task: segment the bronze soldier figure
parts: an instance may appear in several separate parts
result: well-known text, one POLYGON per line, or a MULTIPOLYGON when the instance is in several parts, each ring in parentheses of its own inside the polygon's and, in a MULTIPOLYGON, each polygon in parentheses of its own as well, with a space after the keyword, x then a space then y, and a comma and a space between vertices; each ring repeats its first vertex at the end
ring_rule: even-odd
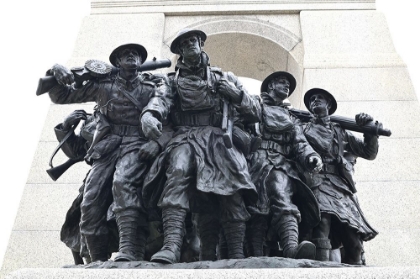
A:
POLYGON ((288 72, 279 71, 271 74, 263 82, 261 87, 262 109, 262 115, 260 126, 262 137, 262 142, 258 150, 250 156, 249 169, 252 179, 258 190, 259 198, 257 203, 249 207, 252 217, 248 225, 247 233, 248 253, 252 256, 263 256, 263 241, 267 231, 268 214, 272 216, 270 225, 279 239, 280 245, 283 250, 283 257, 301 259, 315 259, 315 246, 308 241, 304 241, 299 244, 299 231, 298 226, 300 222, 303 231, 307 231, 316 226, 320 219, 318 204, 309 187, 303 183, 299 176, 298 164, 301 169, 311 172, 318 171, 322 165, 321 158, 311 147, 304 136, 299 120, 291 114, 283 101, 293 93, 296 86, 296 79, 288 72))
MULTIPOLYGON (((353 167, 345 156, 345 152, 354 156, 370 160, 375 159, 378 151, 378 136, 366 133, 363 140, 357 138, 338 124, 330 121, 330 116, 336 111, 337 103, 333 95, 324 89, 314 88, 305 93, 304 100, 305 105, 314 116, 304 129, 305 136, 316 152, 321 155, 323 164, 322 170, 309 176, 308 183, 318 201, 321 213, 321 221, 318 226, 313 229, 312 240, 317 248, 316 260, 326 261, 330 260, 330 250, 338 248, 338 244, 342 244, 345 251, 345 256, 342 260, 343 263, 358 265, 362 264, 361 258, 362 246, 361 238, 364 242, 375 237, 377 233, 365 219, 357 201, 354 197, 355 185, 352 176, 353 167)), ((362 126, 374 119, 369 115, 362 113, 355 116, 356 123, 362 126)))
POLYGON ((96 119, 97 127, 92 145, 86 158, 92 161, 92 168, 86 180, 81 207, 81 220, 80 225, 81 233, 85 238, 92 261, 107 261, 108 229, 106 225, 107 207, 106 198, 108 180, 112 178, 112 191, 114 202, 113 209, 115 213, 119 234, 119 253, 115 256, 115 261, 122 261, 143 260, 145 245, 148 232, 147 223, 147 216, 139 189, 149 165, 149 161, 159 153, 163 144, 157 141, 147 139, 140 128, 140 116, 143 109, 155 95, 163 96, 168 92, 164 77, 158 78, 156 82, 153 77, 138 72, 138 68, 148 55, 145 48, 138 44, 128 44, 117 47, 110 55, 110 63, 120 69, 117 75, 89 81, 80 88, 75 88, 73 83, 74 79, 70 71, 60 65, 56 65, 52 68, 52 72, 59 84, 48 92, 53 103, 62 104, 77 103, 93 101, 97 103, 96 119))
POLYGON ((142 191, 147 192, 154 187, 160 177, 164 176, 164 184, 158 205, 162 210, 164 237, 164 244, 161 250, 152 257, 152 261, 167 263, 175 263, 179 261, 180 250, 184 228, 185 217, 190 208, 198 205, 200 209, 198 220, 198 233, 201 243, 200 260, 216 260, 216 250, 219 232, 219 220, 227 240, 229 258, 244 258, 243 245, 245 230, 245 222, 249 217, 243 197, 256 198, 256 191, 248 172, 246 160, 241 152, 234 146, 229 148, 223 139, 228 139, 226 132, 221 128, 223 120, 223 109, 226 103, 238 113, 244 122, 258 122, 260 113, 260 106, 246 91, 236 77, 231 73, 209 65, 209 58, 202 48, 207 36, 202 30, 181 30, 171 45, 171 52, 180 55, 174 74, 170 76, 173 102, 170 108, 153 105, 146 108, 141 121, 143 130, 147 136, 159 135, 160 122, 155 117, 162 118, 159 113, 163 109, 170 110, 170 116, 175 128, 174 138, 170 141, 165 151, 152 167, 142 191), (211 205, 203 211, 204 204, 211 205))
MULTIPOLYGON (((54 131, 57 139, 60 143, 60 148, 63 152, 70 160, 81 161, 85 156, 91 144, 96 127, 96 123, 93 115, 89 115, 83 110, 75 110, 66 117, 63 122, 55 126, 54 131), (79 134, 75 134, 74 129, 82 119, 85 123, 81 126, 79 134)), ((80 226, 79 226, 81 214, 80 206, 83 200, 83 194, 85 186, 85 179, 79 190, 79 194, 75 199, 66 214, 65 221, 60 232, 60 240, 64 243, 71 249, 75 264, 84 264, 83 257, 86 263, 90 263, 90 256, 86 246, 86 242, 80 233, 80 226)), ((115 224, 111 222, 107 222, 109 244, 107 244, 109 257, 112 252, 118 251, 118 233, 115 224)), ((105 202, 109 207, 112 202, 112 198, 111 187, 112 179, 108 179, 108 186, 103 189, 108 192, 102 196, 106 198, 105 202)), ((55 178, 67 169, 61 169, 61 165, 47 171, 55 178)))

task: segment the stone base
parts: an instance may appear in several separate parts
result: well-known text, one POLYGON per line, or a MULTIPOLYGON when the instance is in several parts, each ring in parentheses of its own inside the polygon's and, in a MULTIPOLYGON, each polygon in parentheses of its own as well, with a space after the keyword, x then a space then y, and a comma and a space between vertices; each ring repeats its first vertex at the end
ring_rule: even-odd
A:
POLYGON ((112 261, 102 262, 97 262, 86 265, 67 265, 62 268, 87 269, 246 269, 287 268, 328 268, 351 267, 354 266, 333 262, 323 262, 312 260, 307 260, 303 259, 299 260, 279 257, 249 257, 251 258, 211 261, 206 261, 186 263, 170 264, 155 263, 146 261, 128 262, 116 262, 112 261))
POLYGON ((87 278, 92 279, 128 279, 137 278, 148 279, 163 278, 167 279, 178 278, 193 279, 216 278, 231 279, 229 278, 248 279, 274 278, 281 279, 294 279, 311 278, 315 279, 319 278, 362 279, 366 278, 371 279, 385 278, 394 279, 409 279, 420 278, 420 268, 416 267, 400 267, 386 268, 366 267, 364 268, 307 268, 293 269, 287 268, 281 269, 231 269, 227 270, 219 269, 194 270, 188 269, 126 269, 122 270, 116 269, 21 269, 10 274, 6 279, 21 279, 25 278, 38 279, 54 279, 58 278, 63 279, 83 279, 87 278))
POLYGON ((69 265, 59 269, 21 269, 10 274, 6 278, 10 279, 27 278, 36 279, 61 278, 66 279, 91 278, 106 279, 116 278, 120 279, 129 278, 163 278, 167 279, 176 278, 222 278, 226 279, 231 278, 285 278, 289 279, 300 278, 339 278, 344 279, 349 278, 386 278, 399 279, 420 278, 420 267, 396 267, 390 268, 376 267, 353 266, 332 262, 322 262, 310 260, 298 260, 275 257, 252 258, 237 260, 227 260, 172 264, 165 264, 146 262, 113 262, 113 261, 94 263, 87 265, 69 265))

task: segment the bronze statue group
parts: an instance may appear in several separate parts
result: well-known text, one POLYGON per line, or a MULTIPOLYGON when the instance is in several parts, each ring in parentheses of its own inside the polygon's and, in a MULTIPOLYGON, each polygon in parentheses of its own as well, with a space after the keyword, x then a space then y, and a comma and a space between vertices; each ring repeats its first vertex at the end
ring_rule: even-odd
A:
MULTIPOLYGON (((330 119, 338 106, 334 96, 324 89, 314 88, 304 94, 304 103, 311 114, 310 121, 301 121, 284 101, 296 89, 296 80, 290 73, 281 71, 272 73, 262 83, 260 95, 250 95, 235 75, 210 65, 209 56, 202 50, 207 37, 203 31, 183 29, 173 41, 169 49, 179 56, 173 73, 165 75, 139 72, 139 67, 147 58, 147 50, 139 44, 128 44, 117 47, 110 55, 110 63, 117 69, 115 73, 94 77, 82 84, 75 84, 72 72, 60 65, 54 65, 47 73, 55 78, 56 84, 47 90, 51 99, 56 104, 96 102, 93 115, 78 109, 65 118, 64 122, 54 128, 63 152, 74 161, 85 160, 91 167, 76 198, 68 212, 61 233, 61 239, 72 251, 76 264, 109 260, 114 251, 113 261, 148 261, 171 264, 183 262, 270 256, 340 262, 355 265, 363 265, 363 242, 374 238, 377 233, 366 220, 355 195, 356 190, 353 178, 354 165, 358 156, 372 161, 378 153, 378 135, 366 132, 363 139, 358 138, 330 119), (74 129, 82 119, 84 123, 78 135, 74 134, 74 129)), ((361 127, 373 122, 372 116, 362 113, 355 116, 355 123, 361 127)))

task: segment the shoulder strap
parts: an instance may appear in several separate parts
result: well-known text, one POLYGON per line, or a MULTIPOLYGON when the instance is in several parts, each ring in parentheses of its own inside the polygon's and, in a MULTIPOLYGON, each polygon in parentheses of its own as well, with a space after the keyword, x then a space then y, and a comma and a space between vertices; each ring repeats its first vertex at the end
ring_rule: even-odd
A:
POLYGON ((140 110, 138 111, 142 112, 142 104, 131 95, 127 92, 121 88, 119 88, 120 92, 134 104, 137 110, 140 110))
POLYGON ((344 146, 342 134, 340 130, 336 124, 332 124, 332 127, 334 131, 337 136, 338 145, 339 149, 338 151, 339 155, 340 156, 342 157, 344 153, 344 146))

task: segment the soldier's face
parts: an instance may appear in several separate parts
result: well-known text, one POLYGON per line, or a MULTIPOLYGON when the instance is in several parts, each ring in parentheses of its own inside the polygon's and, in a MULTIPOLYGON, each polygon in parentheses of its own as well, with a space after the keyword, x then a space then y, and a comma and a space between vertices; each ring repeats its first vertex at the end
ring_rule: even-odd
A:
POLYGON ((282 100, 286 99, 288 97, 290 88, 290 82, 284 77, 280 76, 272 81, 271 84, 270 88, 276 97, 282 100))
POLYGON ((323 114, 328 113, 329 107, 330 106, 328 98, 323 94, 319 93, 315 94, 310 98, 310 107, 311 111, 315 114, 323 114))
POLYGON ((197 36, 195 35, 190 35, 192 36, 188 36, 181 39, 179 44, 179 48, 181 55, 185 58, 194 57, 198 56, 201 52, 201 48, 199 40, 197 36))
POLYGON ((129 48, 127 48, 120 51, 118 57, 119 57, 118 62, 119 66, 124 69, 136 69, 140 66, 142 61, 141 60, 139 53, 135 49, 129 48))

